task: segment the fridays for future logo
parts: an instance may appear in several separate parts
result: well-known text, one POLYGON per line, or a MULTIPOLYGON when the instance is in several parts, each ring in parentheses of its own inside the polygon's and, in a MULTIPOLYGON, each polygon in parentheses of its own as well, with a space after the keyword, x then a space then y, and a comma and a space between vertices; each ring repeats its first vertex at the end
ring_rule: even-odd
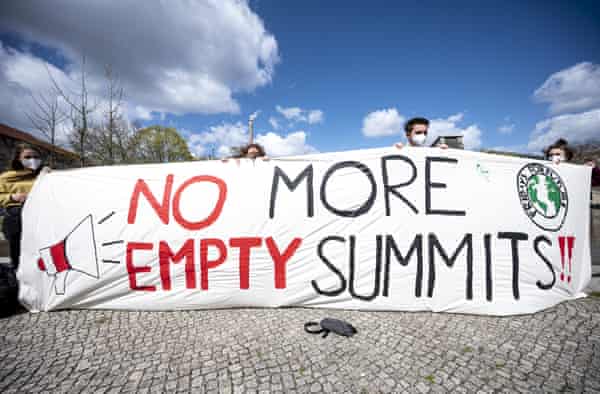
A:
POLYGON ((564 183, 556 171, 549 167, 538 163, 530 163, 521 168, 517 176, 517 186, 520 202, 527 216, 541 229, 554 232, 559 230, 562 226, 565 220, 568 209, 568 194, 564 183))

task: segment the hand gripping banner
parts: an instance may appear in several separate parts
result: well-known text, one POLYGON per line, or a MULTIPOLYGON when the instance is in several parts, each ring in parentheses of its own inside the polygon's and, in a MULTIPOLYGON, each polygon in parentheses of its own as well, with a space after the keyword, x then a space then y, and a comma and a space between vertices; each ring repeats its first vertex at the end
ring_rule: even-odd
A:
POLYGON ((94 308, 140 310, 163 310, 295 306, 379 310, 455 312, 496 315, 531 313, 580 296, 591 276, 590 249, 590 168, 465 151, 410 147, 402 149, 376 149, 302 156, 268 160, 204 161, 169 164, 98 167, 42 173, 24 206, 22 251, 19 272, 21 302, 33 312, 70 308, 94 308))

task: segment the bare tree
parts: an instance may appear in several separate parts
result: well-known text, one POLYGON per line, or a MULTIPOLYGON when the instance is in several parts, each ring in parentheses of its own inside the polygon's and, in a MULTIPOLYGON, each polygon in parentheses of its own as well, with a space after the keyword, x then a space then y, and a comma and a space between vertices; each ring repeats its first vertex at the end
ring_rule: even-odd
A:
POLYGON ((134 134, 134 126, 129 124, 124 118, 122 109, 123 103, 124 91, 118 79, 113 72, 111 66, 106 66, 105 70, 106 88, 106 108, 104 112, 104 122, 98 127, 91 127, 89 137, 89 156, 93 157, 97 162, 108 165, 123 162, 129 162, 130 141, 134 134))
POLYGON ((54 88, 59 96, 67 103, 69 110, 69 117, 73 126, 73 130, 69 136, 69 140, 79 155, 81 166, 86 165, 88 140, 91 120, 91 116, 97 108, 97 104, 90 104, 88 88, 86 84, 87 75, 85 67, 86 61, 82 56, 81 75, 77 92, 66 91, 67 87, 61 87, 47 67, 47 70, 54 88))
POLYGON ((123 98, 123 89, 118 80, 113 74, 111 66, 106 66, 105 72, 108 88, 108 106, 106 114, 107 122, 106 126, 107 134, 106 138, 107 158, 110 164, 114 163, 115 159, 114 138, 119 133, 118 124, 122 119, 121 107, 123 98))
MULTIPOLYGON (((33 127, 45 135, 53 146, 56 146, 56 135, 58 125, 65 121, 67 118, 66 116, 59 107, 59 97, 53 92, 49 92, 45 93, 41 93, 37 95, 31 94, 32 100, 36 106, 33 109, 25 113, 33 127)), ((55 164, 55 151, 50 151, 50 161, 49 163, 52 168, 55 164)))

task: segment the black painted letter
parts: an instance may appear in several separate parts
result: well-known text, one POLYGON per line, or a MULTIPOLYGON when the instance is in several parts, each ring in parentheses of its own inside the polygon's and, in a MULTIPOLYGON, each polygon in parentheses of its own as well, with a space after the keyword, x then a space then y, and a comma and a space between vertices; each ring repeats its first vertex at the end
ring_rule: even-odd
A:
POLYGON ((539 243, 543 242, 551 246, 552 244, 551 240, 546 237, 542 235, 535 238, 534 243, 534 249, 537 255, 543 260, 545 264, 548 268, 552 275, 552 282, 549 284, 543 284, 539 279, 536 283, 537 287, 543 290, 548 290, 552 288, 556 282, 556 274, 553 267, 551 263, 541 252, 539 248, 539 243))
POLYGON ((450 258, 448 256, 434 233, 429 233, 429 245, 428 249, 429 253, 429 282, 428 297, 432 297, 435 283, 435 257, 434 248, 437 250, 447 266, 452 267, 457 257, 464 247, 467 246, 466 290, 466 298, 470 301, 473 297, 473 257, 472 234, 468 233, 466 234, 461 242, 450 258))
POLYGON ((446 188, 447 185, 445 183, 441 183, 431 182, 431 163, 434 162, 455 163, 459 162, 455 159, 443 157, 426 157, 425 174, 425 188, 426 210, 426 215, 438 215, 461 216, 466 216, 466 211, 435 209, 431 209, 431 188, 446 188))
POLYGON ((498 232, 498 239, 511 239, 512 263, 513 271, 512 276, 513 292, 513 296, 517 301, 520 297, 519 286, 519 262, 518 245, 518 241, 523 241, 528 240, 528 236, 526 233, 510 232, 498 232))
POLYGON ((338 289, 326 291, 320 289, 315 280, 311 280, 311 285, 318 294, 328 296, 336 296, 342 293, 346 288, 346 280, 343 275, 323 254, 323 247, 327 242, 331 241, 335 241, 344 243, 346 242, 345 238, 338 236, 329 236, 320 241, 318 245, 318 256, 325 264, 340 280, 340 286, 338 289))
POLYGON ((292 181, 288 177, 277 165, 274 170, 270 200, 269 218, 274 218, 275 203, 278 189, 279 179, 282 178, 287 187, 292 191, 295 190, 303 179, 307 177, 307 211, 308 217, 313 217, 314 213, 313 192, 313 169, 312 164, 308 166, 292 181))
POLYGON ((407 157, 400 155, 391 155, 389 156, 385 156, 381 158, 382 175, 384 187, 385 204, 386 210, 386 216, 390 216, 390 193, 399 198, 415 213, 418 214, 417 208, 406 198, 395 189, 409 185, 417 178, 417 169, 413 162, 407 157), (388 185, 388 175, 387 162, 390 160, 401 160, 409 164, 412 171, 411 177, 408 181, 394 185, 388 185))
POLYGON ((417 234, 414 239, 405 257, 402 256, 392 236, 390 235, 386 235, 385 251, 386 258, 385 262, 383 291, 382 295, 387 297, 389 293, 389 282, 390 268, 391 252, 393 252, 396 259, 402 266, 407 266, 415 250, 417 254, 417 266, 415 288, 415 296, 421 298, 423 269, 422 236, 421 234, 417 234))
POLYGON ((324 176, 321 184, 320 193, 321 200, 324 206, 331 212, 339 216, 346 217, 357 217, 368 212, 374 203, 376 198, 377 190, 375 180, 371 172, 367 166, 357 161, 346 161, 337 163, 330 167, 324 176), (353 167, 358 169, 366 175, 371 185, 371 190, 370 195, 363 205, 354 210, 340 210, 333 207, 327 202, 326 193, 326 184, 328 180, 333 174, 335 171, 348 167, 353 167))
POLYGON ((355 268, 355 249, 356 243, 355 236, 349 236, 350 244, 350 250, 349 265, 350 269, 349 288, 349 292, 352 297, 360 299, 364 301, 372 301, 379 293, 381 267, 382 235, 377 235, 376 240, 377 243, 376 248, 376 258, 375 275, 373 292, 369 295, 364 296, 357 294, 354 287, 356 266, 355 268))

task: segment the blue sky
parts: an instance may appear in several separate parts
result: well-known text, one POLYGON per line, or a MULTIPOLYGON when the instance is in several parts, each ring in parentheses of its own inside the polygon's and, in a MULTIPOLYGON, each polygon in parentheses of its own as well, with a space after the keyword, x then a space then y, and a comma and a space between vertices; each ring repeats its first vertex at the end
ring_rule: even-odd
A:
MULTIPOLYGON (((154 5, 143 11, 113 2, 92 2, 86 7, 63 1, 68 12, 56 12, 39 2, 37 8, 3 4, 0 8, 1 41, 4 49, 0 56, 0 84, 9 87, 13 98, 42 86, 39 64, 49 62, 55 66, 57 75, 74 76, 82 54, 86 55, 91 77, 101 86, 101 65, 110 62, 117 73, 123 74, 129 119, 141 118, 144 123, 176 126, 185 135, 196 154, 206 154, 208 148, 225 153, 228 146, 242 143, 249 114, 259 111, 254 125, 260 141, 275 155, 331 151, 384 146, 403 139, 401 124, 414 115, 433 119, 432 134, 464 133, 470 149, 493 148, 534 152, 561 134, 577 142, 600 136, 600 7, 594 1, 501 1, 497 2, 463 1, 456 2, 436 1, 301 1, 254 0, 249 2, 205 1, 161 8, 154 5), (32 81, 16 69, 31 66, 32 81), (113 16, 131 13, 130 23, 113 16), (55 27, 39 27, 40 20, 55 27)), ((0 105, 0 122, 12 122, 15 127, 27 128, 26 122, 14 114, 14 108, 0 105)))

